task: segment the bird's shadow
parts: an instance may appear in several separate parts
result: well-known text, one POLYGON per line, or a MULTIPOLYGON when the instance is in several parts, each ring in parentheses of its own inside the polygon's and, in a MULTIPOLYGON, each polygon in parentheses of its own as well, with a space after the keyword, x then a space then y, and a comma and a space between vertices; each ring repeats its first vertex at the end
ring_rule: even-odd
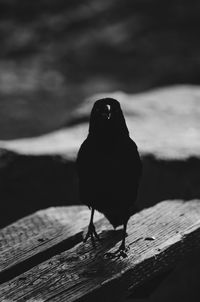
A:
POLYGON ((120 240, 121 240, 123 233, 123 229, 121 228, 122 229, 107 230, 103 230, 100 235, 101 238, 104 242, 104 240, 108 242, 111 240, 115 240, 116 242, 116 243, 120 240))
POLYGON ((87 244, 84 243, 85 247, 87 246, 93 252, 98 254, 101 253, 106 254, 111 250, 119 243, 121 242, 123 234, 123 229, 118 229, 114 230, 104 230, 99 233, 99 236, 100 240, 95 240, 95 245, 90 238, 87 240, 87 244))
POLYGON ((115 254, 117 247, 118 243, 120 243, 122 237, 123 231, 121 228, 116 230, 103 230, 100 234, 100 241, 96 243, 96 247, 93 247, 90 238, 85 245, 84 243, 78 247, 78 249, 76 252, 78 256, 84 259, 89 259, 91 260, 87 263, 87 267, 84 265, 79 273, 80 277, 93 278, 99 278, 103 280, 109 278, 114 274, 126 268, 127 266, 127 261, 129 261, 128 257, 124 262, 124 257, 120 257, 115 254), (117 260, 120 258, 120 261, 117 260))

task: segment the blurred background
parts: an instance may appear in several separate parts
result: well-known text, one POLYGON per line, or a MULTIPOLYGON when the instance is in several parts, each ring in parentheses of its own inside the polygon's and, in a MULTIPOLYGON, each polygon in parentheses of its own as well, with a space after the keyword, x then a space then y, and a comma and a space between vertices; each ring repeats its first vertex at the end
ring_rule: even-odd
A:
POLYGON ((114 97, 120 101, 132 137, 136 142, 143 160, 144 171, 137 203, 139 209, 151 206, 164 199, 181 199, 188 200, 200 197, 200 163, 199 159, 200 149, 200 42, 199 38, 200 18, 200 1, 178 0, 169 1, 149 0, 56 0, 0 0, 0 223, 1 227, 37 210, 51 206, 80 204, 78 192, 76 170, 74 162, 78 148, 87 135, 89 115, 94 101, 100 97, 107 96, 114 97))
POLYGON ((0 222, 1 226, 38 209, 53 205, 79 204, 77 182, 74 162, 78 148, 87 135, 89 115, 94 101, 103 96, 111 96, 120 100, 132 138, 136 141, 144 163, 143 179, 138 201, 139 208, 144 208, 164 199, 182 198, 187 199, 200 197, 199 179, 200 129, 200 91, 199 87, 200 77, 200 46, 199 33, 200 21, 199 17, 200 5, 198 1, 183 1, 175 0, 161 3, 157 0, 86 0, 82 1, 48 0, 0 0, 0 185, 1 198, 0 209, 0 222))

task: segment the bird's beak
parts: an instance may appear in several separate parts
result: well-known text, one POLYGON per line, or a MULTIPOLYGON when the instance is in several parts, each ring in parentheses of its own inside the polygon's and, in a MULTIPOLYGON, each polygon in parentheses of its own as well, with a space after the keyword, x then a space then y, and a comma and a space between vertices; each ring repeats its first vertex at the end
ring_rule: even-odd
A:
POLYGON ((101 114, 104 119, 109 120, 111 117, 111 109, 110 105, 106 105, 105 110, 101 112, 103 113, 101 114))

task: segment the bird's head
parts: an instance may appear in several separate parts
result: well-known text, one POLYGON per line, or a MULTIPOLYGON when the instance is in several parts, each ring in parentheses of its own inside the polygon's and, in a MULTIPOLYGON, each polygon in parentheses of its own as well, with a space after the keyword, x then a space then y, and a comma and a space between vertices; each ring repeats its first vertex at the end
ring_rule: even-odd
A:
POLYGON ((125 120, 120 105, 120 103, 116 100, 112 98, 102 98, 104 99, 100 99, 95 102, 91 112, 90 119, 89 134, 99 135, 118 135, 122 134, 125 135, 129 135, 125 120))

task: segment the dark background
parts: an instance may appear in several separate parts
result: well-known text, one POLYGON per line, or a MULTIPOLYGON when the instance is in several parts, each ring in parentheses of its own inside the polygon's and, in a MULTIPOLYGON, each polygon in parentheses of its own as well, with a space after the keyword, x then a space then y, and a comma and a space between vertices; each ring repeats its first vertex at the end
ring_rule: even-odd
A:
POLYGON ((69 122, 71 113, 84 99, 98 92, 124 91, 130 93, 136 93, 153 88, 179 84, 199 84, 200 78, 200 62, 199 53, 200 49, 199 32, 200 21, 199 17, 200 7, 199 1, 179 0, 168 1, 150 0, 68 0, 40 0, 36 1, 26 0, 0 0, 0 7, 0 110, 0 139, 11 139, 42 134, 61 127, 69 122))
MULTIPOLYGON (((165 87, 166 91, 173 86, 187 87, 192 84, 197 91, 200 78, 200 59, 199 20, 200 6, 199 1, 175 1, 162 2, 154 0, 123 1, 117 0, 54 1, 40 0, 36 1, 22 0, 5 1, 0 0, 0 138, 1 142, 12 139, 29 138, 60 129, 69 129, 73 125, 78 126, 88 122, 89 108, 86 115, 80 118, 75 111, 90 97, 98 93, 122 91, 130 95, 138 94, 155 89, 165 87)), ((76 170, 74 163, 67 154, 54 153, 50 154, 27 155, 1 149, 0 158, 1 226, 38 209, 52 205, 79 204, 76 170)), ((158 158, 156 154, 142 153, 144 168, 143 177, 138 200, 138 209, 150 206, 164 199, 172 199, 176 198, 187 199, 198 198, 200 194, 198 185, 199 173, 199 159, 191 154, 173 159, 168 156, 163 144, 164 155, 158 158)), ((198 112, 200 99, 196 92, 193 111, 198 112)), ((179 102, 180 112, 187 109, 181 107, 181 102, 179 102)), ((171 135, 173 137, 173 125, 171 135)))

